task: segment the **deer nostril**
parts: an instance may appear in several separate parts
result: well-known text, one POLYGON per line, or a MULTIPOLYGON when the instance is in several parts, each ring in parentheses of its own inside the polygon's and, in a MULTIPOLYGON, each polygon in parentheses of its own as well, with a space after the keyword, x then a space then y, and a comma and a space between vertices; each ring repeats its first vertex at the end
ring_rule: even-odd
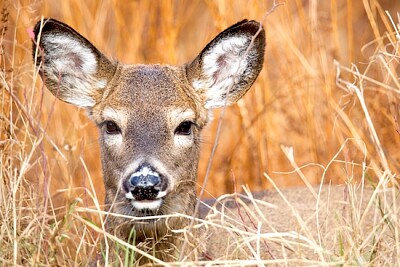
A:
POLYGON ((141 188, 155 187, 160 184, 161 181, 159 176, 157 175, 149 175, 145 176, 142 175, 138 176, 132 176, 130 179, 130 184, 134 187, 143 187, 141 188))
POLYGON ((156 199, 161 189, 161 180, 159 174, 147 167, 144 167, 130 176, 129 181, 129 190, 134 198, 134 199, 139 201, 144 200, 152 200, 156 199))

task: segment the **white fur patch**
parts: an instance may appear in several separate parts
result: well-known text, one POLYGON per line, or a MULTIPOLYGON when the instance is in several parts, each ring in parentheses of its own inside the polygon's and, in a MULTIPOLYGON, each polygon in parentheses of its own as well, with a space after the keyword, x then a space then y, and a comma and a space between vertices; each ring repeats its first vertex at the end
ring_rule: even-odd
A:
POLYGON ((180 147, 188 147, 192 146, 194 142, 193 135, 175 135, 174 138, 174 142, 175 146, 180 147))
POLYGON ((105 144, 109 147, 115 147, 113 148, 119 147, 121 146, 123 142, 123 138, 121 134, 106 134, 108 135, 104 135, 104 140, 105 144))
POLYGON ((125 194, 125 197, 129 199, 135 199, 132 194, 133 193, 129 192, 125 194))
POLYGON ((128 119, 128 111, 123 109, 117 109, 109 107, 105 107, 102 112, 102 117, 105 122, 107 120, 115 122, 119 127, 121 130, 126 127, 128 119))
POLYGON ((163 202, 162 197, 163 197, 168 193, 165 191, 161 191, 163 192, 159 192, 155 200, 148 200, 136 201, 131 192, 126 193, 125 196, 127 199, 131 199, 131 203, 135 209, 141 210, 146 209, 151 210, 155 210, 159 208, 163 202))
POLYGON ((150 175, 159 177, 159 174, 158 173, 153 171, 149 168, 148 167, 144 167, 142 168, 138 171, 132 174, 131 177, 143 176, 147 176, 150 175))
POLYGON ((195 113, 192 109, 188 109, 176 108, 171 111, 171 118, 173 118, 175 122, 189 121, 193 121, 195 118, 195 113))
POLYGON ((207 97, 206 108, 210 108, 216 106, 221 106, 225 104, 225 100, 223 96, 228 88, 232 86, 240 80, 248 65, 248 62, 243 55, 247 49, 250 42, 249 38, 242 36, 237 36, 222 40, 213 47, 203 56, 202 68, 204 79, 197 79, 192 82, 193 87, 197 90, 205 90, 207 97))
POLYGON ((99 80, 97 81, 96 81, 95 85, 94 83, 95 88, 101 89, 105 89, 107 85, 107 81, 105 80, 99 80))
POLYGON ((140 210, 148 209, 149 210, 154 210, 158 209, 161 205, 162 203, 162 199, 158 199, 154 200, 138 201, 132 200, 131 203, 135 209, 140 210))
MULTIPOLYGON (((171 122, 174 127, 176 127, 181 123, 185 121, 189 121, 194 122, 195 118, 195 112, 191 109, 185 109, 177 108, 173 110, 172 109, 170 115, 172 122, 171 122)), ((174 142, 175 146, 180 147, 188 147, 193 145, 193 135, 174 135, 174 142)))
POLYGON ((43 40, 42 41, 45 45, 46 52, 45 57, 45 67, 50 79, 55 81, 59 81, 63 88, 59 90, 64 90, 62 93, 64 100, 81 107, 91 107, 96 103, 91 96, 91 90, 105 88, 106 82, 95 79, 95 75, 97 71, 97 60, 95 55, 92 50, 82 44, 77 40, 68 36, 57 34, 48 34, 43 36, 43 40))
MULTIPOLYGON (((108 107, 106 107, 102 112, 102 117, 104 121, 112 121, 116 123, 121 130, 121 131, 126 127, 127 117, 126 113, 122 110, 118 110, 108 107)), ((112 147, 118 147, 122 146, 123 140, 122 134, 118 133, 120 134, 112 134, 104 135, 104 141, 107 146, 112 147)))

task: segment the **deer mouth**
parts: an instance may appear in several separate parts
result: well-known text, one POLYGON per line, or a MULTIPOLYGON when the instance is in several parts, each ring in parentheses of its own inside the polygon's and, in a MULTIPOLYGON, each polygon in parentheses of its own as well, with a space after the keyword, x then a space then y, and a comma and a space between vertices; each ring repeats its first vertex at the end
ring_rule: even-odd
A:
POLYGON ((130 202, 135 209, 138 210, 156 210, 160 208, 162 204, 167 193, 164 191, 159 192, 156 194, 152 191, 151 194, 146 194, 146 196, 152 197, 150 198, 137 198, 131 191, 127 193, 126 192, 125 197, 130 200, 130 202))

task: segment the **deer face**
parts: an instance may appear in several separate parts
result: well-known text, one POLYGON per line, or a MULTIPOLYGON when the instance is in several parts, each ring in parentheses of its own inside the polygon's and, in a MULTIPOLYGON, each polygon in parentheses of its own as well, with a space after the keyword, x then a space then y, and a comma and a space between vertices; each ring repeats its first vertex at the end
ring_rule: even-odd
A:
POLYGON ((264 52, 264 32, 258 23, 245 20, 234 25, 222 32, 204 48, 194 61, 183 66, 178 67, 154 65, 123 65, 110 61, 88 41, 67 25, 51 19, 35 25, 34 59, 40 70, 42 78, 48 88, 55 96, 64 101, 87 109, 90 116, 100 130, 101 155, 106 193, 106 204, 112 205, 114 212, 128 215, 139 216, 178 213, 191 214, 195 203, 195 190, 200 141, 200 131, 207 122, 208 110, 214 108, 234 103, 246 93, 258 75, 262 67, 264 52))
POLYGON ((117 72, 114 77, 117 81, 106 98, 97 105, 93 107, 91 116, 100 129, 103 168, 105 186, 110 203, 114 201, 119 213, 141 216, 145 214, 169 214, 173 212, 186 212, 195 197, 194 191, 196 179, 198 156, 199 152, 200 132, 207 119, 207 110, 201 106, 201 101, 191 88, 184 76, 184 68, 175 68, 167 66, 146 66, 119 66, 117 72), (184 199, 190 196, 183 204, 179 199, 184 199))

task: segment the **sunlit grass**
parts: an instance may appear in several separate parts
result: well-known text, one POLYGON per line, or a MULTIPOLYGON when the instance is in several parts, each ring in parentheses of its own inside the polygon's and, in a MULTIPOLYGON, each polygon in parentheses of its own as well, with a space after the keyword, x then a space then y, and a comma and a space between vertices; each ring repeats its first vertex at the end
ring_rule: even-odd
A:
MULTIPOLYGON (((195 226, 227 232, 231 246, 220 257, 208 256, 216 264, 237 265, 233 257, 241 255, 241 265, 267 264, 310 265, 400 265, 396 255, 400 255, 398 205, 398 179, 400 152, 398 57, 399 41, 397 12, 400 6, 396 1, 384 4, 379 1, 308 1, 293 0, 286 3, 267 17, 264 25, 267 36, 266 60, 263 71, 245 98, 226 112, 218 148, 206 190, 211 197, 232 192, 245 183, 254 191, 270 188, 281 189, 280 200, 296 215, 297 203, 284 200, 294 192, 282 189, 289 186, 306 186, 310 196, 320 196, 314 186, 321 183, 348 184, 346 198, 330 200, 349 203, 350 217, 333 214, 340 224, 335 234, 317 230, 301 214, 294 217, 304 231, 296 236, 300 232, 261 231, 259 227, 277 222, 261 211, 269 205, 266 199, 235 204, 234 212, 225 209, 225 218, 235 213, 232 218, 219 221, 212 217, 196 221, 195 226), (360 188, 356 190, 351 185, 360 182, 376 187, 361 199, 360 188), (295 251, 290 255, 264 248, 272 242, 295 251), (303 251, 316 251, 312 258, 304 256, 303 251)), ((144 63, 183 64, 193 59, 204 45, 221 30, 244 18, 262 20, 273 1, 104 1, 70 1, 38 2, 20 1, 5 1, 0 4, 2 21, 0 25, 0 165, 0 263, 7 266, 28 265, 82 266, 97 257, 107 260, 110 253, 105 242, 100 248, 100 240, 107 235, 109 242, 119 242, 121 251, 126 244, 104 232, 103 211, 103 189, 96 128, 86 117, 85 112, 56 100, 43 86, 32 63, 31 41, 26 30, 43 16, 59 19, 74 27, 108 56, 126 63, 144 63)), ((203 134, 202 155, 199 171, 199 186, 202 184, 218 121, 214 120, 203 134)), ((134 245, 128 245, 130 251, 114 265, 131 263, 130 252, 140 253, 134 245)), ((206 264, 204 258, 198 257, 198 264, 206 264)))

